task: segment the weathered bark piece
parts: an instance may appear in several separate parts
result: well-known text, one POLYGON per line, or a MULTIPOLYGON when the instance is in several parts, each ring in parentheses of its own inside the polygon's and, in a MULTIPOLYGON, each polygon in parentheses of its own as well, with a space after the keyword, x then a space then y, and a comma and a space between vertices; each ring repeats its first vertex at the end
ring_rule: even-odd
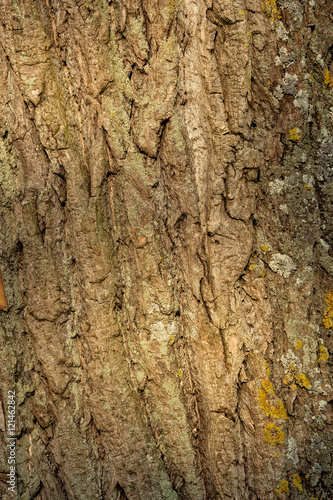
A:
POLYGON ((332 2, 321 0, 114 0, 25 0, 18 2, 0 1, 0 261, 6 297, 0 304, 0 342, 0 496, 5 500, 14 498, 7 485, 8 390, 16 390, 16 470, 18 498, 23 500, 86 499, 160 500, 333 498, 333 397, 331 362, 333 317, 333 21, 332 2))

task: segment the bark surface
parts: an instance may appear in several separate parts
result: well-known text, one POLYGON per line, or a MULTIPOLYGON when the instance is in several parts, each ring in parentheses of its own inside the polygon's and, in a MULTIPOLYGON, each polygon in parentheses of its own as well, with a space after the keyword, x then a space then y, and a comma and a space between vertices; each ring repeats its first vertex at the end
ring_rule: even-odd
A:
POLYGON ((44 0, 0 1, 0 261, 5 297, 1 295, 0 496, 5 500, 14 498, 8 490, 8 391, 16 391, 16 446, 17 498, 24 500, 77 500, 330 499, 333 495, 333 395, 331 367, 333 308, 333 1, 317 0, 44 0))

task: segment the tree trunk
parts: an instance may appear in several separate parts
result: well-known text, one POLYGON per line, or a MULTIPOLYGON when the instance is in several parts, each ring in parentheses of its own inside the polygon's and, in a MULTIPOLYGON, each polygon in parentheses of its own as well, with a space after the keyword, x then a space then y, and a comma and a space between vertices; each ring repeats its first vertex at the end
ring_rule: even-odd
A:
POLYGON ((0 494, 3 499, 73 500, 270 499, 329 499, 333 497, 333 395, 331 365, 333 314, 333 72, 333 1, 317 0, 27 0, 15 1, 1 0, 0 189, 0 264, 5 296, 0 289, 1 348, 0 451, 0 494), (15 459, 15 486, 10 490, 10 456, 15 459))

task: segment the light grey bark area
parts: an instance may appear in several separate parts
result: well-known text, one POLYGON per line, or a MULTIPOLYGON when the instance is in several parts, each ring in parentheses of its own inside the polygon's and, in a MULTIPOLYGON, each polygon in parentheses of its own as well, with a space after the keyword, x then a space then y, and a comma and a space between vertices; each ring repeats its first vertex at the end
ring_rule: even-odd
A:
POLYGON ((0 266, 8 309, 0 311, 0 496, 5 500, 14 498, 8 490, 8 391, 16 390, 16 460, 17 498, 24 500, 103 500, 328 499, 333 497, 333 389, 332 385, 333 271, 333 3, 322 0, 29 0, 0 2, 0 266))

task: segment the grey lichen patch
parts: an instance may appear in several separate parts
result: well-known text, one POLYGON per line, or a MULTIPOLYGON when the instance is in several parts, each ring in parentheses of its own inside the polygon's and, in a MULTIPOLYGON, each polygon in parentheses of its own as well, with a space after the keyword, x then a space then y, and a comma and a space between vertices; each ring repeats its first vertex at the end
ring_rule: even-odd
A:
POLYGON ((314 179, 313 175, 309 174, 303 174, 302 179, 304 183, 304 185, 308 188, 314 188, 315 183, 315 179, 314 179))
POLYGON ((285 278, 289 278, 289 277, 297 268, 297 267, 294 261, 287 255, 286 255, 278 253, 273 255, 269 263, 269 266, 273 272, 277 273, 281 276, 285 278))
POLYGON ((278 22, 280 23, 277 23, 276 30, 277 36, 280 40, 284 41, 288 41, 288 35, 289 33, 284 26, 282 22, 278 22))
POLYGON ((325 412, 326 410, 327 405, 327 401, 323 400, 320 400, 318 406, 319 406, 319 410, 325 412))
POLYGON ((299 371, 301 371, 301 366, 300 359, 294 353, 290 348, 287 353, 281 357, 281 361, 284 368, 285 369, 287 369, 292 365, 296 366, 299 371))
POLYGON ((300 109, 301 112, 303 116, 307 116, 308 114, 308 122, 312 121, 313 107, 312 105, 309 105, 309 96, 308 92, 301 89, 297 94, 293 102, 294 106, 300 109))
POLYGON ((296 95, 297 93, 296 85, 298 81, 298 76, 295 74, 292 75, 286 72, 285 76, 284 77, 281 82, 281 87, 283 92, 287 95, 296 95))
POLYGON ((283 95, 283 91, 281 85, 278 85, 275 89, 273 93, 275 99, 279 100, 278 101, 282 99, 283 95))
POLYGON ((139 18, 130 18, 129 23, 130 28, 133 41, 133 46, 136 54, 141 60, 146 60, 148 56, 148 52, 149 48, 143 27, 143 21, 139 18))
POLYGON ((320 242, 323 248, 327 251, 330 249, 330 245, 325 241, 326 240, 320 239, 320 242))
POLYGON ((299 458, 298 460, 297 444, 295 439, 291 436, 289 438, 288 436, 287 451, 287 457, 290 462, 295 466, 298 464, 299 458))
POLYGON ((280 82, 280 83, 275 89, 273 93, 274 97, 278 100, 281 100, 284 94, 287 95, 291 95, 296 96, 297 94, 297 90, 296 86, 298 81, 298 77, 296 74, 292 75, 288 73, 286 73, 284 77, 280 82))
POLYGON ((281 9, 285 9, 290 13, 293 23, 293 27, 302 28, 303 24, 303 11, 302 4, 297 3, 292 0, 281 0, 279 3, 281 9))
POLYGON ((0 178, 1 206, 10 206, 13 199, 15 195, 15 173, 14 175, 15 162, 12 156, 8 151, 5 142, 0 138, 0 178))
POLYGON ((285 183, 283 180, 279 179, 275 179, 269 183, 270 193, 274 195, 278 195, 282 193, 285 188, 285 183))
POLYGON ((279 56, 276 57, 275 62, 276 66, 281 65, 284 69, 288 67, 295 62, 296 56, 295 52, 288 52, 286 48, 287 47, 281 47, 280 50, 279 56))

